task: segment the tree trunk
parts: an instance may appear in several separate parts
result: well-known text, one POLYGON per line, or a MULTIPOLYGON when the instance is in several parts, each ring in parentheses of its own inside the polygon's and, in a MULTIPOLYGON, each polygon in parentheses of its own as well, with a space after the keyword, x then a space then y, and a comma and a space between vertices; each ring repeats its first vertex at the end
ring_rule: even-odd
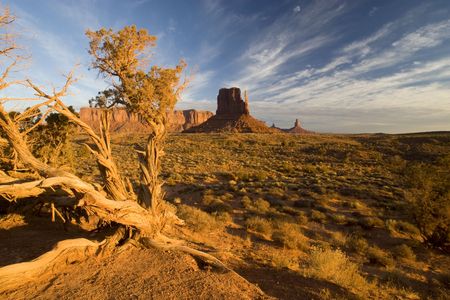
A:
POLYGON ((100 118, 100 140, 102 141, 101 145, 97 145, 97 148, 95 152, 100 173, 103 179, 105 191, 110 195, 112 199, 122 201, 130 198, 130 193, 135 194, 131 191, 127 191, 126 187, 121 177, 113 158, 109 132, 110 128, 110 112, 107 110, 102 110, 100 118))
POLYGON ((156 216, 160 211, 161 206, 164 196, 162 189, 163 182, 160 180, 159 175, 161 167, 160 163, 160 159, 164 154, 162 147, 166 132, 166 128, 164 124, 154 124, 152 132, 148 138, 146 147, 144 151, 138 151, 141 173, 141 195, 140 200, 142 205, 148 209, 151 209, 156 216))

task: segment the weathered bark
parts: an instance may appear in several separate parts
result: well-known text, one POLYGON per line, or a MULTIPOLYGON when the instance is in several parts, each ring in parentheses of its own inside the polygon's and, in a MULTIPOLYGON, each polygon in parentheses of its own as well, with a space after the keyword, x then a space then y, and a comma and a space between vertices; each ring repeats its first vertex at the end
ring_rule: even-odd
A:
MULTIPOLYGON (((36 91, 38 96, 42 97, 49 100, 54 103, 51 107, 55 110, 68 118, 72 122, 78 126, 89 135, 95 146, 94 149, 87 145, 85 146, 95 155, 101 176, 102 176, 105 190, 112 199, 117 200, 126 200, 135 197, 133 190, 129 188, 131 186, 125 184, 121 177, 116 164, 113 158, 109 132, 110 124, 110 117, 109 112, 105 110, 101 115, 100 128, 100 135, 97 135, 90 126, 83 122, 80 118, 70 111, 66 105, 60 100, 57 94, 51 96, 45 93, 39 88, 29 81, 28 84, 36 91)), ((69 76, 67 83, 71 83, 71 76, 69 76)))
POLYGON ((100 134, 99 139, 100 143, 96 143, 96 149, 93 149, 87 145, 87 147, 96 157, 100 173, 103 179, 105 191, 115 200, 126 200, 134 196, 133 189, 127 190, 126 186, 119 173, 117 166, 114 161, 112 154, 112 150, 110 140, 110 136, 109 132, 110 128, 110 112, 106 110, 101 112, 100 125, 100 134))
POLYGON ((16 154, 18 159, 28 168, 35 170, 43 177, 61 176, 70 177, 76 177, 76 176, 68 172, 55 168, 49 166, 36 158, 31 152, 22 133, 20 131, 17 125, 13 122, 4 109, 2 104, 0 104, 0 127, 6 136, 5 137, 16 154))
POLYGON ((35 197, 40 195, 44 193, 46 189, 39 187, 38 183, 41 182, 39 179, 39 181, 25 182, 9 182, 0 185, 0 195, 5 199, 10 202, 12 202, 18 199, 24 198, 35 197))
MULTIPOLYGON (((85 209, 90 215, 94 215, 104 221, 108 222, 112 222, 137 229, 144 235, 152 236, 160 227, 160 219, 134 201, 130 200, 120 201, 116 201, 108 199, 101 193, 95 190, 93 186, 77 178, 65 177, 52 177, 44 179, 21 183, 7 184, 0 187, 0 196, 17 199, 22 198, 28 198, 34 196, 38 196, 48 191, 50 191, 58 187, 68 190, 73 190, 77 193, 83 194, 76 205, 85 209)), ((59 201, 56 198, 55 202, 59 201)))
POLYGON ((141 172, 141 193, 140 198, 141 204, 148 209, 150 209, 156 214, 160 209, 164 196, 162 189, 163 183, 159 177, 161 166, 160 158, 164 155, 162 148, 162 143, 164 142, 165 132, 165 128, 164 124, 153 124, 153 131, 148 138, 146 147, 144 151, 138 150, 138 155, 141 172))
POLYGON ((0 293, 7 291, 33 280, 59 267, 63 267, 68 263, 82 260, 95 253, 102 243, 88 240, 83 238, 77 239, 65 240, 58 243, 55 248, 32 261, 14 264, 0 268, 0 293))

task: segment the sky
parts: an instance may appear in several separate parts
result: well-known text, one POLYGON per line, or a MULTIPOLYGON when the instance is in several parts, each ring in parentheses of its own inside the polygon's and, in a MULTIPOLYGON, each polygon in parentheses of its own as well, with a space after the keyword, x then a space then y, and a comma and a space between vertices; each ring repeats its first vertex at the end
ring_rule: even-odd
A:
MULTIPOLYGON (((158 37, 152 63, 168 67, 173 66, 182 58, 186 60, 192 81, 177 105, 177 109, 194 109, 215 111, 218 89, 235 86, 248 91, 251 115, 271 125, 286 128, 292 127, 295 119, 299 118, 304 128, 320 132, 351 133, 374 132, 393 133, 450 130, 450 0, 347 0, 202 0, 133 0, 125 1, 89 0, 17 0, 1 2, 2 6, 8 6, 18 19, 13 26, 19 43, 30 57, 13 76, 29 78, 47 90, 63 85, 65 75, 77 65, 75 72, 78 81, 73 85, 64 101, 78 109, 88 105, 88 100, 109 86, 95 71, 89 69, 91 59, 87 51, 88 41, 84 33, 88 29, 95 30, 103 27, 117 29, 134 24, 158 37)), ((23 87, 14 87, 8 90, 8 96, 22 96, 31 93, 23 87)))

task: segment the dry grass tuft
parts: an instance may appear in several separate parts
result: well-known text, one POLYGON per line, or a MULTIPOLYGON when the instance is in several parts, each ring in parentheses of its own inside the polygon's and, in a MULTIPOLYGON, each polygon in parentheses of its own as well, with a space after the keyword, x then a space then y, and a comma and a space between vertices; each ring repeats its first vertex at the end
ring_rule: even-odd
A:
POLYGON ((177 210, 177 214, 185 221, 191 229, 197 232, 207 232, 221 230, 223 229, 226 223, 231 218, 227 218, 225 214, 223 213, 216 216, 211 215, 199 209, 190 206, 184 205, 180 205, 177 210))
POLYGON ((246 220, 245 224, 247 229, 256 232, 260 233, 269 238, 273 231, 273 228, 271 222, 267 220, 260 217, 251 217, 246 220))
POLYGON ((286 223, 281 223, 277 225, 277 229, 272 236, 273 240, 278 242, 288 249, 300 249, 304 250, 308 248, 308 239, 302 234, 298 225, 293 223, 289 223, 285 222, 286 223))
POLYGON ((360 273, 358 265, 354 263, 340 250, 313 248, 309 257, 306 272, 305 270, 305 275, 329 281, 348 289, 353 292, 361 296, 367 295, 370 285, 360 273))

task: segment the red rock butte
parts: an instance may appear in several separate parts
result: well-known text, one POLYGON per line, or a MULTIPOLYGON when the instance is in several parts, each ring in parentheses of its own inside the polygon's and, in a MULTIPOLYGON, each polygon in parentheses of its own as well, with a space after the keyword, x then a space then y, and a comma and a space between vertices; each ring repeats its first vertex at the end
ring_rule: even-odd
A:
MULTIPOLYGON (((128 133, 148 133, 150 129, 138 114, 129 114, 124 108, 113 108, 111 111, 111 124, 110 128, 111 132, 128 133)), ((180 132, 194 126, 196 126, 204 122, 214 115, 211 111, 199 111, 191 109, 192 110, 176 110, 171 113, 168 113, 168 132, 180 132)), ((85 107, 80 109, 80 119, 91 126, 94 130, 98 130, 99 126, 100 116, 101 109, 95 108, 85 107)))
POLYGON ((224 118, 228 117, 233 118, 237 115, 249 115, 248 100, 244 101, 241 97, 241 92, 239 88, 234 87, 229 89, 224 88, 220 89, 217 98, 217 108, 216 115, 220 116, 224 118))
POLYGON ((240 89, 236 87, 220 89, 217 98, 217 108, 216 115, 212 117, 205 122, 197 126, 190 128, 182 132, 190 133, 211 132, 234 132, 257 133, 275 133, 280 131, 276 129, 270 128, 263 122, 254 118, 250 115, 248 99, 246 92, 244 95, 245 100, 241 98, 241 93, 240 89))

